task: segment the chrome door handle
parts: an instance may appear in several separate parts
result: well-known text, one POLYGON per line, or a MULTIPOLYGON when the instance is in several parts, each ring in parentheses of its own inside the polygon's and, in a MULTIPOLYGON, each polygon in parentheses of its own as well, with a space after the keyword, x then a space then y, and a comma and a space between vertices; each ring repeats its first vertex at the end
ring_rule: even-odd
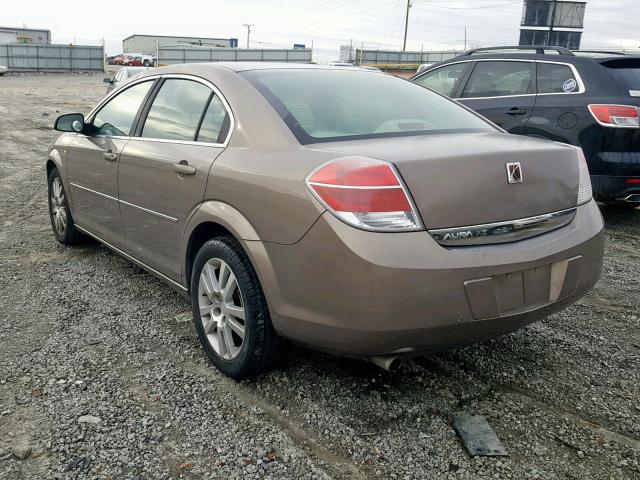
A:
POLYGON ((182 162, 174 165, 174 169, 178 174, 183 175, 194 175, 196 172, 196 168, 191 166, 189 166, 187 162, 182 162))
POLYGON ((105 161, 113 162, 117 160, 117 154, 112 152, 104 152, 102 155, 105 161))

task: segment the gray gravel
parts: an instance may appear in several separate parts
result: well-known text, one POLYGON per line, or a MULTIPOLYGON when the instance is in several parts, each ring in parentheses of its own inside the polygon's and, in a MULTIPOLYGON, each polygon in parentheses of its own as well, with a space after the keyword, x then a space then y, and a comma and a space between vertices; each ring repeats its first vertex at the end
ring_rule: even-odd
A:
POLYGON ((186 315, 189 300, 94 242, 74 249, 58 245, 51 234, 47 216, 44 154, 55 133, 49 129, 57 112, 86 111, 105 93, 100 76, 6 76, 0 79, 0 428, 0 479, 67 479, 351 478, 482 479, 495 478, 640 479, 640 236, 640 211, 603 209, 608 231, 608 245, 603 277, 594 291, 574 307, 526 329, 488 343, 415 359, 394 376, 362 361, 342 359, 293 347, 284 366, 256 380, 237 383, 222 376, 208 364, 186 315), (451 427, 451 414, 472 413, 484 415, 506 447, 510 457, 470 458, 451 427))

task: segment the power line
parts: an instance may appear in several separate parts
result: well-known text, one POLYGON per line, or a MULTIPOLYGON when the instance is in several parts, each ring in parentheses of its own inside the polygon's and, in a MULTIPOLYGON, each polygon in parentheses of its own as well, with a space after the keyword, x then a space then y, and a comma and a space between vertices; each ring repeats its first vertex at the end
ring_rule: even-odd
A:
POLYGON ((425 3, 417 3, 415 4, 421 7, 432 8, 444 9, 449 10, 465 10, 486 9, 497 8, 516 4, 521 3, 521 0, 516 0, 508 2, 499 4, 488 5, 484 5, 467 7, 458 7, 448 6, 436 5, 432 3, 427 4, 425 3))

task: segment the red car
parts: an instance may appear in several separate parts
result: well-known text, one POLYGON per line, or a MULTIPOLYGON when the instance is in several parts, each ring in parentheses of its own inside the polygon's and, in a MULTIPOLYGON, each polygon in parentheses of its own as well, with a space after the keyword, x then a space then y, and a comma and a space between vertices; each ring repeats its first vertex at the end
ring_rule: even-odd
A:
POLYGON ((138 56, 134 56, 126 55, 124 58, 124 65, 133 66, 143 66, 143 64, 142 57, 138 56))

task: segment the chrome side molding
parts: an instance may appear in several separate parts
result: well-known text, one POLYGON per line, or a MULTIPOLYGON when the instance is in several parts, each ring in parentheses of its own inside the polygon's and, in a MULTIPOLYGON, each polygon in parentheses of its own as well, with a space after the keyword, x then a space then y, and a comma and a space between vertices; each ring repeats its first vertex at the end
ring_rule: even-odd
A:
POLYGON ((435 241, 444 246, 465 246, 495 244, 517 241, 536 236, 557 229, 570 223, 575 216, 577 207, 542 215, 501 222, 469 226, 430 230, 428 231, 435 241))
POLYGON ((636 193, 635 194, 627 195, 629 196, 620 199, 620 201, 626 202, 629 203, 640 203, 640 194, 636 193))

